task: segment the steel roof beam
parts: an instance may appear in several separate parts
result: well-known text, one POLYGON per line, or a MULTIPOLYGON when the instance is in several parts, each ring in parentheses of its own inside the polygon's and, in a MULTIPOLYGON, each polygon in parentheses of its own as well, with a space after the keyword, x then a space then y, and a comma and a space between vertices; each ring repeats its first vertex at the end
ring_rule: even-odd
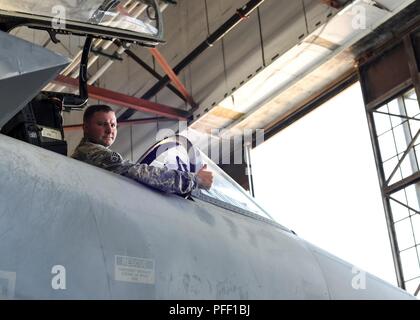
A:
MULTIPOLYGON (((170 119, 181 120, 187 120, 189 113, 185 111, 168 106, 152 102, 148 100, 130 96, 109 90, 89 85, 88 88, 89 98, 96 99, 112 104, 128 108, 134 110, 163 116, 170 119)), ((77 88, 79 85, 78 79, 74 79, 66 76, 59 75, 53 82, 68 86, 77 88)))
MULTIPOLYGON (((173 72, 177 74, 187 66, 190 64, 208 48, 214 45, 217 41, 221 39, 238 24, 242 21, 248 18, 250 14, 262 4, 265 0, 251 0, 236 11, 236 13, 232 16, 221 26, 205 40, 193 50, 179 63, 173 68, 173 72)), ((162 80, 158 82, 148 91, 141 97, 146 100, 150 99, 163 89, 170 81, 169 76, 165 76, 162 80)), ((127 110, 120 116, 118 120, 125 120, 129 118, 134 114, 134 110, 127 110)))

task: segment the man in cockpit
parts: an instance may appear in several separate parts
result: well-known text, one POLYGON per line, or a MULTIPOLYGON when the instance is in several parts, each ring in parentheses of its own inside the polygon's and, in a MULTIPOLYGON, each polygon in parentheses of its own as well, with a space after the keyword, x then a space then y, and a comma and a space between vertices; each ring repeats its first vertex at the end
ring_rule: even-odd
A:
POLYGON ((213 181, 213 174, 204 167, 197 173, 192 173, 151 166, 144 164, 137 164, 123 158, 119 153, 113 151, 109 148, 114 142, 117 135, 117 122, 115 114, 111 107, 104 105, 92 105, 85 110, 83 118, 83 126, 84 136, 71 157, 113 172, 125 176, 152 187, 168 193, 174 193, 182 195, 189 193, 196 188, 210 189, 213 181))

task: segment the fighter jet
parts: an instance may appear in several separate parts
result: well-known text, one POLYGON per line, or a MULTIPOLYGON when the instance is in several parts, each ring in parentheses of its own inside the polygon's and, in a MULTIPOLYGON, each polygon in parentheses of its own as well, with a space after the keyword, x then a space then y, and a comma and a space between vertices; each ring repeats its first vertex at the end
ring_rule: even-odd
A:
MULTIPOLYGON (((125 178, 1 133, 0 145, 0 297, 8 299, 413 299, 407 292, 359 269, 298 237, 294 232, 278 223, 241 187, 184 137, 169 137, 151 147, 138 161, 157 166, 178 164, 178 169, 195 172, 204 161, 214 173, 214 186, 209 190, 198 190, 185 197, 165 194, 125 178), (176 163, 164 153, 176 149, 176 163)), ((0 36, 0 91, 2 95, 0 110, 0 127, 4 125, 30 101, 69 63, 68 59, 43 48, 2 32, 0 36)), ((122 30, 113 18, 116 6, 116 1, 79 1, 84 10, 69 10, 72 16, 60 32, 71 32, 93 37, 118 37, 122 40, 156 44, 160 42, 160 21, 153 26, 143 21, 134 24, 130 19, 122 30), (127 25, 134 25, 133 30, 128 30, 127 25)), ((39 1, 2 1, 0 5, 0 17, 5 31, 21 24, 48 29, 54 19, 45 8, 71 3, 66 1, 44 1, 38 6, 39 1)), ((156 1, 143 1, 156 10, 156 1)))

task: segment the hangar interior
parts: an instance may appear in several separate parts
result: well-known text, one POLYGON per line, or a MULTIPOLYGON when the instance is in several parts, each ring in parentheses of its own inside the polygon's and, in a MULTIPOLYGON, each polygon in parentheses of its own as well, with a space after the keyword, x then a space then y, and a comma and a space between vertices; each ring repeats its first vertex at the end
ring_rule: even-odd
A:
MULTIPOLYGON (((247 150, 268 139, 357 81, 361 83, 391 244, 398 283, 401 288, 410 287, 410 293, 417 295, 420 288, 420 230, 416 225, 420 210, 419 168, 420 144, 417 140, 420 134, 418 97, 420 93, 420 8, 417 1, 409 0, 348 1, 288 0, 159 0, 158 4, 163 17, 165 43, 152 48, 114 41, 94 40, 88 66, 89 104, 106 103, 115 109, 119 123, 118 137, 112 149, 135 162, 149 147, 170 132, 183 133, 187 128, 193 142, 213 159, 246 190, 252 189, 252 175, 246 174, 250 164, 245 161, 233 161, 235 156, 247 159, 247 150), (405 273, 405 264, 416 265, 414 274, 405 273), (412 237, 408 244, 401 244, 401 232, 412 237), (226 143, 230 146, 227 155, 220 146, 226 143)), ((77 92, 80 56, 85 42, 84 37, 57 34, 53 36, 44 31, 18 26, 12 34, 66 56, 75 62, 43 90, 50 91, 77 92)), ((69 156, 82 138, 82 111, 63 112, 65 137, 69 156)), ((143 12, 145 5, 140 1, 122 0, 122 5, 130 16, 143 12)))

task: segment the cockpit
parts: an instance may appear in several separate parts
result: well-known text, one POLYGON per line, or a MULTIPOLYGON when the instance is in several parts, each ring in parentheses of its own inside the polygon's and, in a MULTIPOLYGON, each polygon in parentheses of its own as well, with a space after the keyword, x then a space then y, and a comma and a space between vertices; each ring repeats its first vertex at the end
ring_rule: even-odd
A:
MULTIPOLYGON (((6 121, 0 115, 0 127, 2 133, 67 156, 67 145, 64 139, 63 122, 60 115, 63 111, 82 110, 87 103, 86 67, 92 44, 92 38, 118 39, 126 43, 136 43, 146 46, 154 46, 163 41, 163 33, 161 13, 155 0, 49 0, 45 1, 25 0, 8 1, 0 0, 0 26, 3 31, 8 32, 15 28, 23 26, 47 31, 54 42, 56 34, 63 33, 87 36, 80 64, 79 85, 79 94, 48 91, 33 91, 37 88, 42 89, 52 78, 28 69, 28 76, 33 78, 34 86, 22 95, 31 94, 30 98, 24 97, 18 101, 4 101, 2 109, 16 115, 6 121)), ((213 187, 209 190, 197 189, 188 197, 202 201, 245 215, 277 225, 265 210, 259 206, 251 196, 227 174, 217 166, 214 162, 182 135, 178 135, 164 139, 153 146, 137 161, 151 165, 191 172, 198 172, 205 162, 214 175, 213 187)), ((7 41, 7 33, 1 34, 7 41)), ((24 58, 14 57, 22 62, 24 58)), ((20 70, 23 76, 26 70, 20 70)))
POLYGON ((144 46, 153 47, 163 41, 163 28, 161 12, 156 0, 48 0, 44 1, 28 0, 0 0, 0 39, 3 48, 0 53, 2 63, 0 80, 5 84, 0 89, 3 98, 0 116, 0 127, 2 133, 65 155, 67 154, 67 145, 64 139, 62 112, 83 109, 88 103, 88 83, 89 56, 95 44, 92 39, 118 40, 125 46, 135 43, 144 46), (47 85, 54 79, 56 69, 61 68, 70 62, 65 58, 54 54, 13 37, 8 34, 22 27, 46 31, 55 45, 61 41, 56 36, 60 34, 77 35, 85 38, 82 54, 75 61, 80 62, 78 77, 78 92, 50 90, 47 85), (22 86, 18 78, 25 79, 26 86, 22 86), (19 90, 19 97, 9 94, 19 90))
POLYGON ((212 187, 208 190, 202 189, 196 189, 190 196, 226 209, 261 220, 274 223, 272 217, 237 183, 204 153, 197 147, 192 144, 188 138, 182 135, 176 135, 163 139, 151 147, 138 159, 137 163, 145 163, 149 165, 190 172, 198 172, 205 163, 208 169, 212 171, 214 179, 212 187))

